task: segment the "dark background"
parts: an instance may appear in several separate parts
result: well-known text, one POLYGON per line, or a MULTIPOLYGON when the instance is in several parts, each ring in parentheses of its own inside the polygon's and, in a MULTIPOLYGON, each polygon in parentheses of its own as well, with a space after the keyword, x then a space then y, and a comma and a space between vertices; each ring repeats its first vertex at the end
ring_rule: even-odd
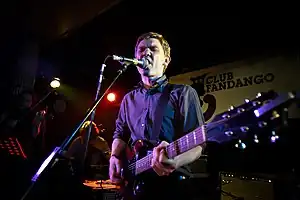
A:
MULTIPOLYGON (((83 3, 77 2, 72 4, 66 1, 56 2, 22 2, 12 1, 4 6, 3 29, 1 36, 1 87, 5 92, 18 69, 14 67, 25 43, 32 40, 38 44, 38 66, 36 74, 35 86, 41 97, 45 92, 46 84, 53 77, 60 77, 62 86, 58 90, 58 95, 51 96, 45 103, 52 107, 57 98, 63 100, 66 104, 66 110, 61 113, 53 112, 54 119, 48 120, 46 136, 47 154, 56 146, 60 145, 66 137, 72 134, 94 101, 100 68, 106 56, 114 54, 130 58, 134 56, 134 48, 137 37, 144 32, 153 31, 161 33, 170 43, 172 61, 167 71, 167 75, 171 76, 223 63, 247 59, 258 59, 278 55, 299 55, 299 46, 298 21, 293 11, 289 9, 289 15, 282 14, 288 10, 283 10, 271 14, 264 10, 263 15, 257 14, 255 9, 248 7, 250 11, 239 15, 231 9, 222 8, 220 13, 218 9, 208 9, 203 5, 197 5, 186 2, 179 3, 180 9, 172 7, 174 2, 166 4, 156 0, 148 1, 124 0, 110 7, 103 1, 103 5, 94 1, 83 3)), ((97 124, 102 124, 107 129, 103 136, 110 142, 111 141, 115 118, 118 110, 118 105, 124 94, 130 90, 140 79, 135 67, 130 67, 117 81, 111 89, 117 96, 116 102, 110 103, 104 98, 97 107, 96 118, 97 124)), ((116 75, 121 64, 109 60, 104 73, 105 78, 101 87, 102 94, 116 75)), ((237 155, 233 151, 231 161, 224 161, 228 163, 242 160, 245 154, 237 155)), ((267 151, 262 147, 248 154, 257 155, 267 151)), ((264 165, 255 161, 253 161, 254 166, 264 165)), ((284 160, 277 160, 284 165, 284 160)), ((252 162, 247 160, 246 165, 252 162)), ((246 9, 238 9, 242 12, 246 9)), ((3 102, 2 107, 7 106, 3 102)))

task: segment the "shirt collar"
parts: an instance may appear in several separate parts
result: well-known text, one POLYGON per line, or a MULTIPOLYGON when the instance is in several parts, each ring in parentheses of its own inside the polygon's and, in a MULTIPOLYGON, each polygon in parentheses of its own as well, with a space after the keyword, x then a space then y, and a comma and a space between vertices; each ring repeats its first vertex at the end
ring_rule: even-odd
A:
POLYGON ((139 86, 142 90, 147 92, 147 94, 153 94, 157 92, 162 92, 163 90, 163 89, 168 82, 168 80, 166 76, 167 75, 164 75, 162 76, 154 81, 153 81, 152 85, 154 86, 148 89, 145 88, 143 82, 141 82, 143 81, 139 82, 138 88, 139 86))

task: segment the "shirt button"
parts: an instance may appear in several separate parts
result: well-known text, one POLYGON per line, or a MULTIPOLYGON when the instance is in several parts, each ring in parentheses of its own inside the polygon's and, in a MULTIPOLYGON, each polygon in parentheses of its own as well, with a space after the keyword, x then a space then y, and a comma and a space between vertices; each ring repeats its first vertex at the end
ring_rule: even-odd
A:
POLYGON ((142 123, 142 127, 144 127, 144 123, 142 123))

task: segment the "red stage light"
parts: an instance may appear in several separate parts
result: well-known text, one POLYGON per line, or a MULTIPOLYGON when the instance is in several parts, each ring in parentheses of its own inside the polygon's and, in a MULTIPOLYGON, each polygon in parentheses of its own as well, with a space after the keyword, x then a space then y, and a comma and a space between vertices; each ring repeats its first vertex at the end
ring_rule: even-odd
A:
POLYGON ((109 93, 107 96, 107 100, 111 102, 115 101, 116 99, 116 95, 113 93, 109 93))

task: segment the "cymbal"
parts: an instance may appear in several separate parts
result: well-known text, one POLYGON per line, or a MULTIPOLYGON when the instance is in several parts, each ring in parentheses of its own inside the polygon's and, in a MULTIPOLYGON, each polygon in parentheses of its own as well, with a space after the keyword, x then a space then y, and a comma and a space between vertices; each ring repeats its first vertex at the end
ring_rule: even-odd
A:
POLYGON ((120 189, 120 186, 117 185, 111 182, 111 180, 107 179, 109 180, 98 180, 94 181, 86 180, 83 182, 83 185, 90 187, 93 189, 100 190, 116 190, 120 189))

